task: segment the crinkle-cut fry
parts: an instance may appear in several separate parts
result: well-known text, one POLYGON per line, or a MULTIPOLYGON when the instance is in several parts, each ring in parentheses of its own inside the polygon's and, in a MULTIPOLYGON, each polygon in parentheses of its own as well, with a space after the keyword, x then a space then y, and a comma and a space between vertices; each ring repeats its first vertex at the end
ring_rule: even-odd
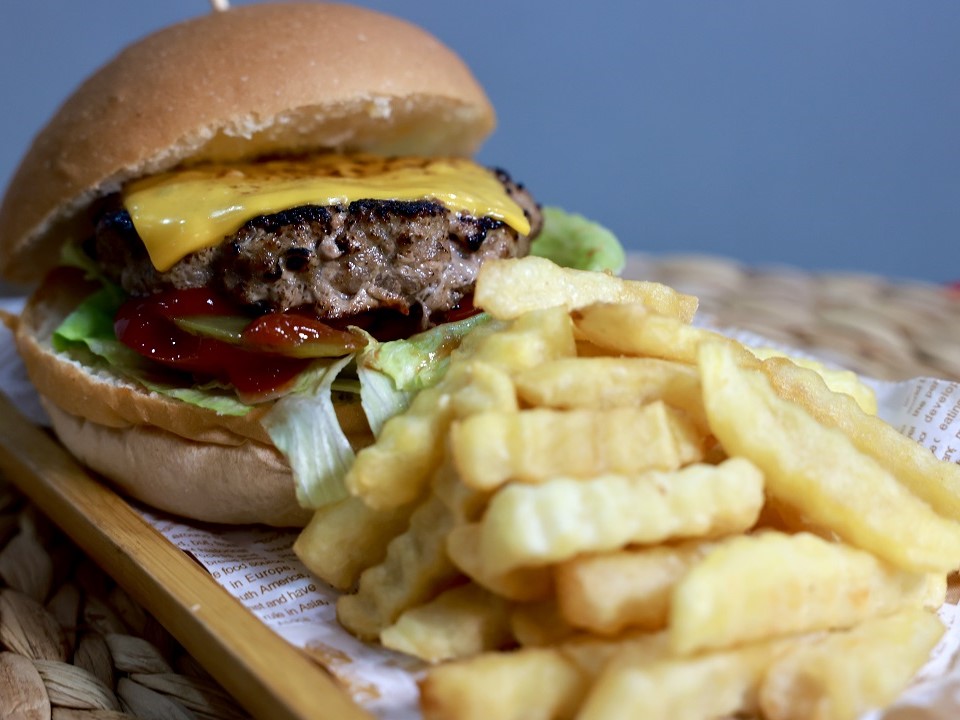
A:
POLYGON ((513 639, 509 624, 506 601, 471 582, 445 591, 429 602, 409 609, 402 613, 394 624, 384 629, 380 635, 381 643, 386 647, 412 655, 429 662, 434 662, 462 658, 506 647, 513 639))
POLYGON ((849 544, 865 549, 902 568, 919 572, 945 572, 960 566, 960 523, 944 518, 899 482, 879 461, 857 449, 846 435, 834 428, 825 427, 804 408, 778 396, 762 371, 739 367, 736 354, 724 343, 704 343, 699 353, 705 405, 712 430, 729 454, 747 457, 765 472, 768 495, 798 510, 815 525, 827 527, 849 544))
POLYGON ((776 641, 741 647, 733 650, 709 653, 689 659, 667 659, 651 662, 642 657, 638 662, 612 660, 591 688, 578 716, 578 720, 620 720, 624 718, 642 718, 646 720, 702 720, 755 711, 756 705, 756 690, 765 667, 783 651, 783 641, 776 641))
POLYGON ((629 549, 611 553, 579 556, 556 566, 554 572, 558 605, 565 620, 575 627, 599 634, 612 635, 628 627, 650 631, 666 628, 672 590, 685 573, 715 545, 710 542, 695 540, 682 543, 629 549))
POLYGON ((768 668, 759 689, 759 703, 764 717, 771 720, 854 720, 870 709, 887 706, 896 698, 923 664, 944 632, 944 626, 934 613, 918 609, 909 609, 887 617, 868 620, 847 631, 830 633, 809 643, 798 644, 787 651, 768 668))
POLYGON ((450 396, 460 376, 451 369, 447 381, 418 393, 405 413, 390 418, 385 424, 376 442, 360 451, 345 478, 345 483, 350 493, 375 509, 384 510, 414 502, 421 496, 432 473, 440 464, 443 454, 443 444, 440 440, 453 418, 453 407, 450 396))
POLYGON ((496 318, 511 319, 534 310, 556 306, 569 310, 598 302, 639 303, 658 313, 690 322, 696 314, 698 298, 680 293, 666 285, 654 282, 627 280, 608 274, 561 267, 546 259, 534 256, 529 256, 521 259, 496 259, 485 262, 476 284, 474 303, 496 318))
POLYGON ((891 613, 906 607, 919 607, 927 597, 927 575, 903 571, 862 550, 804 533, 792 535, 772 531, 723 539, 676 584, 671 598, 669 629, 672 649, 681 656, 704 650, 726 648, 771 637, 851 626, 867 618, 891 613))
POLYGON ((741 349, 745 356, 753 357, 736 341, 714 332, 686 324, 675 318, 657 314, 641 305, 599 303, 578 309, 571 314, 579 337, 615 353, 633 356, 652 357, 693 365, 697 363, 698 346, 704 341, 713 340, 724 342, 741 349))
POLYGON ((453 563, 466 575, 479 585, 502 597, 519 602, 529 602, 547 599, 551 596, 553 588, 553 576, 551 570, 545 567, 518 568, 503 574, 490 574, 483 565, 480 550, 480 541, 481 529, 479 523, 470 523, 454 528, 447 537, 447 552, 453 563))
POLYGON ((635 664, 656 662, 672 657, 669 644, 669 637, 665 631, 652 633, 630 632, 618 636, 606 637, 587 634, 577 635, 564 640, 556 645, 557 650, 577 666, 583 674, 591 678, 597 678, 612 662, 635 664))
POLYGON ((690 365, 653 358, 599 356, 589 357, 564 358, 519 373, 514 379, 518 395, 530 405, 562 409, 585 408, 603 409, 630 405, 637 406, 660 400, 689 414, 702 429, 707 426, 701 398, 702 392, 697 369, 690 365))
POLYGON ((762 348, 747 346, 751 353, 761 360, 778 358, 813 372, 819 375, 828 388, 835 393, 840 393, 851 396, 863 412, 869 415, 877 415, 877 400, 875 391, 860 379, 854 371, 846 369, 832 368, 816 360, 795 356, 773 348, 762 348))
POLYGON ((390 541, 406 529, 413 507, 406 506, 380 511, 371 509, 358 498, 350 497, 317 510, 294 542, 293 551, 312 573, 335 588, 345 591, 354 588, 363 570, 382 561, 390 541))
POLYGON ((566 410, 535 408, 512 413, 496 412, 479 413, 453 423, 450 434, 450 444, 454 462, 465 484, 480 490, 492 490, 509 481, 539 483, 559 476, 589 478, 605 473, 634 474, 650 470, 672 470, 703 458, 704 437, 687 415, 657 401, 642 407, 620 407, 603 410, 584 409, 566 410))
POLYGON ((433 492, 450 511, 456 520, 457 524, 473 522, 479 520, 486 508, 492 494, 488 492, 475 490, 462 483, 456 470, 452 463, 445 463, 435 474, 431 482, 431 488, 433 492))
POLYGON ((590 480, 559 478, 539 485, 509 484, 493 497, 481 522, 481 552, 486 569, 494 573, 504 573, 518 567, 552 564, 585 552, 602 552, 621 548, 631 543, 646 544, 691 537, 709 538, 746 530, 754 524, 763 503, 764 477, 753 464, 743 458, 732 458, 719 465, 693 465, 669 473, 651 472, 635 476, 604 475, 590 480))
POLYGON ((420 705, 425 720, 566 720, 574 717, 587 690, 590 679, 583 676, 574 664, 553 648, 525 648, 514 652, 482 654, 468 659, 446 663, 428 669, 420 684, 420 705))
POLYGON ((368 568, 361 575, 356 593, 341 596, 337 603, 337 616, 342 625, 350 632, 365 640, 374 640, 406 610, 431 599, 462 576, 446 555, 446 536, 455 523, 455 517, 437 496, 431 495, 412 514, 408 529, 389 543, 386 556, 381 563, 368 568))
POLYGON ((519 603, 514 606, 510 614, 510 624, 515 639, 522 647, 540 647, 553 645, 576 636, 579 631, 568 624, 561 615, 555 599, 549 598, 543 601, 519 603))
POLYGON ((469 333, 455 355, 457 361, 462 356, 497 366, 512 374, 561 357, 570 357, 576 354, 573 325, 570 315, 562 308, 554 307, 528 313, 512 321, 506 330, 490 333, 474 338, 474 333, 469 333))
POLYGON ((857 449, 878 461, 903 485, 918 497, 926 501, 937 513, 954 520, 960 520, 960 465, 940 460, 927 448, 901 433, 878 417, 864 412, 848 395, 831 392, 824 382, 810 371, 779 359, 770 359, 761 364, 777 395, 801 405, 820 423, 837 429, 845 434, 857 449))
POLYGON ((452 354, 450 369, 435 387, 425 389, 416 395, 407 411, 387 420, 376 442, 360 451, 345 478, 345 485, 351 494, 362 498, 366 504, 376 509, 386 509, 414 502, 422 495, 433 473, 442 460, 444 447, 442 439, 458 412, 470 413, 481 407, 488 409, 510 402, 510 395, 504 389, 502 378, 494 372, 471 367, 470 358, 511 373, 575 353, 571 319, 560 307, 525 316, 512 323, 509 328, 495 332, 483 327, 468 335, 462 346, 452 354))

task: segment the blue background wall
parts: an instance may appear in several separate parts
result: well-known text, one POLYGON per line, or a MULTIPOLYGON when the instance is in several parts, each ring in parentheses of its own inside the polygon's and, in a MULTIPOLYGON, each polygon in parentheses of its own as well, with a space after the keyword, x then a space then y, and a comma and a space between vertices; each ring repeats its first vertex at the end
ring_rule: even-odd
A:
MULTIPOLYGON (((629 249, 657 252, 706 252, 743 259, 752 264, 787 263, 815 269, 856 270, 939 281, 960 278, 960 3, 955 0, 807 0, 803 2, 711 0, 544 2, 497 0, 465 3, 425 0, 417 2, 359 2, 400 15, 426 26, 463 55, 487 89, 498 110, 500 126, 481 153, 481 160, 506 167, 544 202, 578 210, 611 226, 629 249)), ((163 25, 210 10, 205 0, 32 0, 28 2, 3 0, 0 10, 0 186, 5 186, 31 137, 77 83, 128 42, 163 25)))

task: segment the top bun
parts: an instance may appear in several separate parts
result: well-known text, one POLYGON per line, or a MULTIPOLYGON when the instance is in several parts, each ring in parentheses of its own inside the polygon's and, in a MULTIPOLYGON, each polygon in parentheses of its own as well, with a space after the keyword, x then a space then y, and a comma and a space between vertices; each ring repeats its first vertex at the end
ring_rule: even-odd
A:
POLYGON ((13 281, 35 281, 56 263, 60 243, 89 231, 84 211, 95 198, 119 190, 125 182, 190 162, 229 161, 318 150, 371 152, 379 154, 472 155, 496 124, 488 97, 459 57, 427 32, 407 22, 369 10, 337 4, 253 4, 213 13, 164 29, 128 47, 79 87, 36 138, 12 180, 0 210, 0 273, 13 281))

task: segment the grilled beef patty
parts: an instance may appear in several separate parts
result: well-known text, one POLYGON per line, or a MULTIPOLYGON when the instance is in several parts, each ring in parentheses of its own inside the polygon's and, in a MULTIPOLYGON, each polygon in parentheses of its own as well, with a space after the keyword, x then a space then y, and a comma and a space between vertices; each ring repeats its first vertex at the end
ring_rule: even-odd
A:
POLYGON ((172 288, 208 287, 260 312, 296 309, 334 320, 374 310, 391 309, 405 315, 419 311, 427 325, 432 314, 452 310, 472 291, 480 265, 487 259, 525 256, 543 221, 540 209, 530 194, 501 171, 495 171, 511 196, 523 209, 532 226, 528 237, 498 220, 460 215, 431 200, 414 202, 362 200, 345 205, 304 206, 252 219, 219 245, 187 255, 166 272, 156 271, 118 195, 107 198, 95 220, 95 233, 86 247, 108 276, 131 294, 141 296, 172 288))

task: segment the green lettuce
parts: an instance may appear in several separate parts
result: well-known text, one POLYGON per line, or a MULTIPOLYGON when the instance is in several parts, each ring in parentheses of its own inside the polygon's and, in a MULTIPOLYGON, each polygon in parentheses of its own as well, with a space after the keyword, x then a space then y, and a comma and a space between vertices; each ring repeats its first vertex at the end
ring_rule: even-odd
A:
POLYGON ((334 361, 316 361, 308 370, 301 374, 293 391, 276 401, 261 421, 274 444, 287 458, 292 468, 298 502, 302 507, 314 509, 342 500, 348 496, 343 480, 355 457, 354 450, 340 425, 336 414, 332 389, 338 375, 352 360, 351 355, 334 361))
POLYGON ((618 274, 622 271, 626 261, 625 252, 614 234, 604 227, 580 215, 567 212, 556 207, 543 207, 544 225, 541 233, 531 245, 531 254, 549 259, 561 266, 590 271, 608 271, 618 274))
POLYGON ((116 338, 113 325, 115 315, 126 298, 122 289, 110 283, 104 283, 102 288, 88 296, 62 322, 53 335, 52 344, 55 350, 72 354, 94 367, 107 367, 120 376, 140 384, 151 391, 226 415, 244 415, 253 408, 240 401, 230 389, 213 382, 200 385, 184 385, 162 378, 151 364, 116 338))

